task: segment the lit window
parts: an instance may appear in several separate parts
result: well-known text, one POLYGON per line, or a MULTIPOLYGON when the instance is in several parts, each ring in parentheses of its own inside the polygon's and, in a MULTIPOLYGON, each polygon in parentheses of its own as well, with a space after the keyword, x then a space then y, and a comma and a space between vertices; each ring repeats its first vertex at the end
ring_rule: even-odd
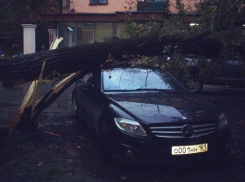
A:
POLYGON ((103 4, 101 5, 105 4, 108 4, 108 0, 90 0, 90 4, 93 5, 98 5, 103 4))

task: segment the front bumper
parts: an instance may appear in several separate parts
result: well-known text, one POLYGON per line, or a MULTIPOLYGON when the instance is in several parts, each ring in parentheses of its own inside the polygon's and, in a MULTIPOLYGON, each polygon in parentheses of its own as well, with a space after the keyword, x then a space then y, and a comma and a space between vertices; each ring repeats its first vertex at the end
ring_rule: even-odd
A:
POLYGON ((116 160, 126 163, 133 163, 142 164, 157 163, 177 161, 191 160, 195 161, 200 160, 211 160, 214 158, 221 157, 225 155, 229 149, 230 132, 229 127, 227 127, 220 131, 213 134, 202 137, 191 139, 193 138, 187 139, 162 139, 151 137, 147 137, 145 138, 141 137, 129 136, 123 133, 119 132, 117 137, 113 137, 114 139, 111 144, 112 144, 113 155, 116 160), (180 155, 171 155, 171 150, 172 146, 195 145, 204 143, 208 143, 208 151, 203 153, 192 154, 180 155))

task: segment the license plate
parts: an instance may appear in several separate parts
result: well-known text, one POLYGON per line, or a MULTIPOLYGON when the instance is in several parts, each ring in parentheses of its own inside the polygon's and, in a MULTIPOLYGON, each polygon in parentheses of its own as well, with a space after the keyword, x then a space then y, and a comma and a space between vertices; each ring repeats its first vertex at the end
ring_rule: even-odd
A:
POLYGON ((172 146, 172 150, 171 154, 174 155, 179 155, 192 154, 206 152, 208 151, 208 143, 204 143, 204 144, 191 145, 183 146, 172 146))

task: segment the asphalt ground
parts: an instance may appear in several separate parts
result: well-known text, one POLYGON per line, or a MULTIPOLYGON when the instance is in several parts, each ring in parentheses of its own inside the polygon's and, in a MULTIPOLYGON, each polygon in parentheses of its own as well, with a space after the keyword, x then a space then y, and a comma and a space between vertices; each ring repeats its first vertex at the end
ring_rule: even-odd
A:
MULTIPOLYGON (((245 89, 224 88, 219 86, 211 86, 205 85, 203 92, 198 96, 215 104, 222 109, 227 117, 230 124, 232 137, 231 140, 231 152, 224 163, 215 164, 215 161, 208 161, 204 163, 196 162, 173 163, 141 166, 131 166, 112 161, 104 161, 101 156, 100 147, 86 125, 76 119, 70 114, 71 106, 71 94, 73 86, 69 88, 51 105, 38 117, 39 126, 35 131, 26 133, 16 132, 0 144, 0 182, 36 182, 42 181, 53 182, 57 181, 66 182, 122 182, 190 182, 244 182, 245 180, 245 93, 245 89)), ((29 84, 20 85, 13 88, 4 88, 0 83, 0 119, 2 128, 8 126, 11 122, 11 118, 19 106, 29 84)), ((51 83, 42 84, 41 95, 51 88, 51 83)))

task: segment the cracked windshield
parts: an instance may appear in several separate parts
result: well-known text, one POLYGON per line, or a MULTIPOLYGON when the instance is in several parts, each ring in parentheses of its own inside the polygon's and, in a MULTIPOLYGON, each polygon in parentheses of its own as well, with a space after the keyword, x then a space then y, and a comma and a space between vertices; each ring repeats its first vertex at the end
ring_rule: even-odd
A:
POLYGON ((181 88, 177 83, 173 82, 173 78, 172 78, 166 73, 158 71, 160 70, 146 69, 142 69, 138 68, 130 69, 132 68, 126 69, 115 68, 111 70, 107 70, 103 71, 103 86, 105 91, 125 91, 146 90, 180 90, 181 88))

